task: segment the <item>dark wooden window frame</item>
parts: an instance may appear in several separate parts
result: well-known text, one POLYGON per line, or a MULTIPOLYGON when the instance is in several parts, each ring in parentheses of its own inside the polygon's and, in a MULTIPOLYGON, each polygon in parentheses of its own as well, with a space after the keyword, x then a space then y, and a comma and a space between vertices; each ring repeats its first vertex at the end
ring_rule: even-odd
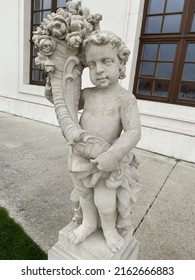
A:
POLYGON ((182 19, 181 24, 180 33, 151 33, 149 34, 145 33, 147 13, 148 9, 149 0, 145 0, 144 12, 143 17, 138 55, 134 84, 133 91, 137 98, 139 99, 162 102, 190 106, 195 106, 195 101, 187 100, 183 100, 178 98, 180 86, 181 76, 182 78, 183 69, 187 47, 188 43, 195 43, 195 32, 190 32, 195 11, 195 0, 185 0, 182 19), (137 91, 141 62, 142 55, 143 45, 148 43, 149 44, 177 43, 176 57, 173 66, 172 77, 170 86, 169 90, 169 94, 168 98, 166 98, 150 95, 138 94, 137 91))
MULTIPOLYGON (((36 81, 32 79, 32 74, 33 70, 37 70, 39 74, 39 78, 41 74, 44 78, 46 78, 46 74, 44 71, 44 70, 39 69, 36 67, 34 67, 34 59, 36 56, 35 52, 34 54, 35 49, 33 45, 33 41, 30 38, 30 76, 29 78, 30 84, 37 85, 41 85, 41 86, 45 85, 45 81, 36 81)), ((57 6, 57 0, 51 0, 51 8, 45 9, 43 9, 43 0, 42 3, 42 9, 40 9, 34 10, 34 6, 35 0, 31 0, 31 28, 30 32, 31 36, 32 39, 33 34, 33 27, 37 27, 41 24, 39 23, 37 24, 33 22, 33 17, 35 12, 51 12, 51 13, 56 11, 58 7, 57 6)), ((66 2, 67 2, 72 0, 66 0, 66 2)))

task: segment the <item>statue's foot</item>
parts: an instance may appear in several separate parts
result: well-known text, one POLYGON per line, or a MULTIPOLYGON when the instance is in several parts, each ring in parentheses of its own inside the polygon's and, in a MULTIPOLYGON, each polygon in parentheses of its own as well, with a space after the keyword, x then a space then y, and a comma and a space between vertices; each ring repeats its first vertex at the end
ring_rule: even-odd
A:
POLYGON ((72 231, 69 232, 69 237, 70 241, 74 244, 79 244, 79 243, 84 241, 88 236, 96 230, 96 228, 92 227, 84 226, 86 225, 81 224, 80 226, 72 231))
POLYGON ((123 218, 119 217, 117 223, 117 228, 123 228, 128 229, 126 228, 131 228, 131 218, 123 218))
POLYGON ((115 253, 116 252, 121 249, 124 243, 124 240, 119 233, 118 233, 116 228, 111 229, 103 230, 107 245, 111 250, 111 251, 115 253))

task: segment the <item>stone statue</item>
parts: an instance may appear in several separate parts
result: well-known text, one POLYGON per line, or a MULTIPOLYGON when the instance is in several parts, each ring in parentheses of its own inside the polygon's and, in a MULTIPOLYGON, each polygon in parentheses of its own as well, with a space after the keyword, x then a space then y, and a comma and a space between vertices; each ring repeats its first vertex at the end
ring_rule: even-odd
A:
POLYGON ((125 78, 125 66, 130 52, 118 36, 111 32, 105 31, 100 31, 99 24, 101 14, 91 15, 89 9, 81 7, 80 3, 69 2, 65 9, 60 9, 48 16, 34 34, 33 38, 35 45, 41 49, 35 62, 48 72, 48 76, 45 89, 45 95, 54 105, 58 121, 63 135, 67 141, 70 148, 69 161, 69 166, 74 186, 71 198, 78 206, 73 220, 78 226, 69 231, 69 239, 74 244, 82 243, 99 228, 101 228, 108 248, 114 253, 123 248, 125 234, 132 232, 131 219, 131 209, 140 188, 138 181, 138 175, 137 168, 139 163, 131 151, 136 145, 140 139, 140 119, 135 96, 120 86, 119 79, 125 78), (81 89, 81 75, 84 67, 89 67, 90 79, 95 87, 81 89), (83 109, 80 120, 78 122, 78 113, 79 109, 83 109))

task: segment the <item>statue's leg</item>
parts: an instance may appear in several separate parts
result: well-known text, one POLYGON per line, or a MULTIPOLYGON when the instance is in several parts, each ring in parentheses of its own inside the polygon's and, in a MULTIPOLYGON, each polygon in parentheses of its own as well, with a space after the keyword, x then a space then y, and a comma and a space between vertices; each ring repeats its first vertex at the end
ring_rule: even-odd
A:
POLYGON ((122 213, 122 215, 118 215, 117 222, 117 228, 122 229, 130 230, 132 228, 131 219, 131 207, 128 207, 125 213, 122 213))
POLYGON ((79 198, 80 206, 82 210, 83 216, 82 224, 77 228, 70 232, 69 236, 71 241, 75 244, 77 244, 85 240, 90 234, 96 230, 97 226, 98 216, 97 209, 94 203, 94 190, 91 188, 85 188, 81 181, 78 181, 73 174, 74 179, 73 180, 79 194, 79 198))
POLYGON ((106 187, 104 178, 101 178, 94 189, 94 198, 95 204, 97 208, 101 219, 101 223, 103 231, 106 241, 108 247, 114 252, 115 252, 122 248, 122 247, 124 243, 124 239, 121 237, 116 228, 117 211, 116 198, 116 190, 111 190, 106 187))

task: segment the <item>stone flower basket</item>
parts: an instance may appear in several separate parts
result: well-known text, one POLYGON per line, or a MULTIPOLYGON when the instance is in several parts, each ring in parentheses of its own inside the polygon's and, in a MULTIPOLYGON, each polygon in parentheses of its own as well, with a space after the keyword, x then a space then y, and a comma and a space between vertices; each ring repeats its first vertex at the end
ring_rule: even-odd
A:
MULTIPOLYGON (((81 77, 84 66, 82 63, 82 48, 81 48, 83 40, 93 31, 99 29, 99 23, 102 18, 100 14, 91 15, 88 8, 81 7, 81 3, 68 2, 65 9, 58 9, 56 13, 48 15, 34 33, 33 39, 35 46, 39 48, 38 58, 37 56, 34 62, 48 73, 48 75, 46 87, 52 91, 52 101, 54 104, 56 115, 63 135, 69 144, 73 144, 74 140, 80 136, 82 132, 86 139, 86 143, 90 138, 94 142, 99 142, 103 150, 105 149, 102 139, 98 139, 86 132, 82 130, 78 122, 77 114, 81 90, 81 77)), ((77 148, 83 156, 85 153, 85 144, 81 141, 77 148)), ((91 151, 90 157, 96 157, 92 150, 91 151)))

